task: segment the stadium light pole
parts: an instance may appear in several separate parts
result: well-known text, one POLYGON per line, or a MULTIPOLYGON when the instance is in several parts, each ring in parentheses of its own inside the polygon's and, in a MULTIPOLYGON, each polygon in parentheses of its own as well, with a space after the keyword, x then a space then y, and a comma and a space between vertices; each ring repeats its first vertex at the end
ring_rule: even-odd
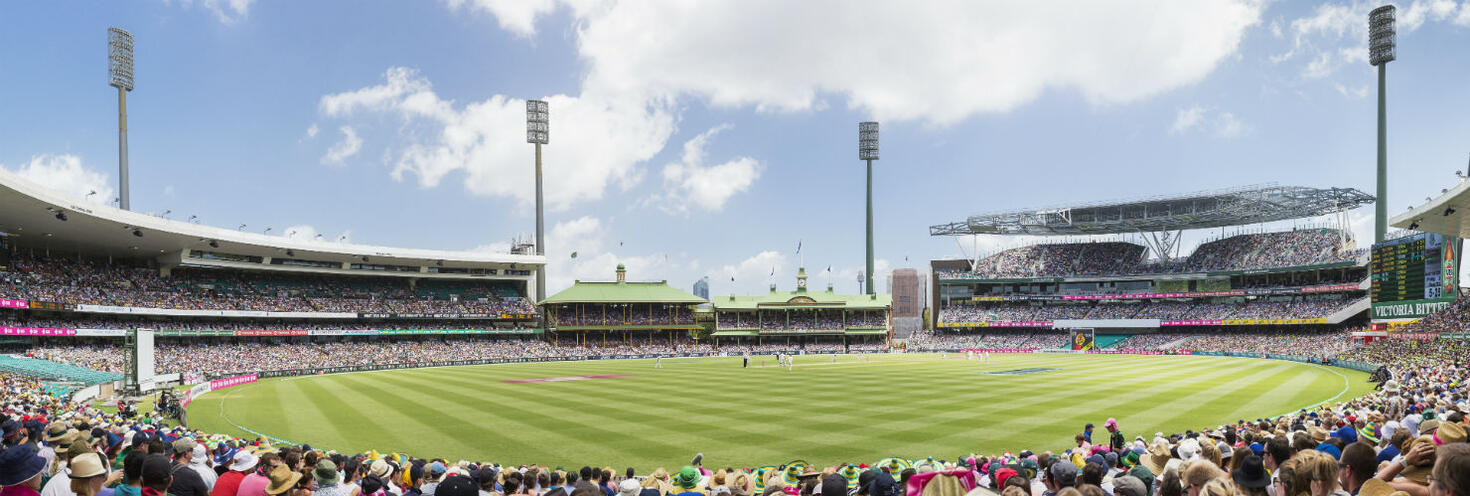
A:
MULTIPOLYGON (((874 269, 874 240, 873 225, 872 162, 879 159, 879 122, 859 122, 859 159, 866 161, 867 188, 866 217, 866 281, 872 281, 874 269)), ((875 294, 873 285, 869 283, 865 289, 866 294, 875 294)))
MULTIPOLYGON (((526 113, 527 117, 527 142, 535 144, 535 181, 536 225, 536 254, 544 257, 544 215, 543 198, 542 145, 549 144, 549 115, 547 102, 540 100, 528 100, 526 113)), ((545 300, 545 273, 546 265, 542 265, 537 274, 536 302, 545 300)))
POLYGON ((1375 243, 1384 241, 1387 227, 1387 196, 1386 103, 1386 64, 1396 59, 1395 7, 1391 5, 1385 5, 1371 11, 1369 15, 1369 63, 1377 67, 1378 85, 1377 126, 1377 174, 1375 216, 1375 243))
POLYGON ((133 59, 134 43, 133 36, 127 31, 116 27, 108 28, 109 62, 109 85, 118 89, 119 137, 119 207, 124 210, 130 210, 127 137, 126 100, 126 93, 134 88, 134 70, 133 59))

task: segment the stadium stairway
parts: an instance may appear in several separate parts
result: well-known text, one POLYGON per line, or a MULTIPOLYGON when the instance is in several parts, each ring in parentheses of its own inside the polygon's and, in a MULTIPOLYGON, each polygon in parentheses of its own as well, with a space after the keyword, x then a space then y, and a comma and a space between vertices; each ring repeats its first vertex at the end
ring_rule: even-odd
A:
POLYGON ((1120 342, 1128 339, 1132 335, 1108 334, 1109 335, 1094 334, 1094 348, 1099 350, 1111 348, 1120 342))
POLYGON ((1193 339, 1197 336, 1193 335, 1188 335, 1186 336, 1166 343, 1158 347, 1159 350, 1168 350, 1175 349, 1193 339))
POLYGON ((1365 297, 1331 314, 1326 317, 1327 323, 1332 324, 1339 324, 1352 317, 1368 310, 1370 306, 1370 297, 1365 297))

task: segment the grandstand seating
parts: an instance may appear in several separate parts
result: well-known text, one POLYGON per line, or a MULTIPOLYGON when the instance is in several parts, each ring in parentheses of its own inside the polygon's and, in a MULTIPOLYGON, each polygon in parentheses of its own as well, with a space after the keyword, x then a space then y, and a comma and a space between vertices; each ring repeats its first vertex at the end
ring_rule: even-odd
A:
POLYGON ((1160 274, 1192 272, 1252 270, 1306 266, 1356 260, 1363 250, 1352 250, 1343 245, 1341 233, 1334 229, 1303 229, 1283 232, 1241 234, 1201 244, 1185 259, 1169 263, 1148 262, 1144 260, 1145 247, 1133 243, 1110 242, 1038 244, 1005 250, 979 260, 972 270, 939 270, 940 277, 946 279, 986 279, 1160 274))
POLYGON ((425 279, 414 283, 408 278, 357 276, 330 276, 289 273, 177 268, 166 277, 154 269, 122 262, 113 263, 97 260, 57 259, 23 255, 15 257, 13 269, 0 274, 0 297, 61 303, 196 310, 248 310, 310 312, 531 314, 536 308, 507 281, 481 280, 472 281, 425 279))
MULTIPOLYGON (((94 384, 118 380, 123 377, 119 374, 95 370, 75 365, 32 358, 5 356, 0 356, 0 371, 60 381, 78 382, 86 384, 94 384)), ((116 355, 121 356, 120 350, 116 355)))

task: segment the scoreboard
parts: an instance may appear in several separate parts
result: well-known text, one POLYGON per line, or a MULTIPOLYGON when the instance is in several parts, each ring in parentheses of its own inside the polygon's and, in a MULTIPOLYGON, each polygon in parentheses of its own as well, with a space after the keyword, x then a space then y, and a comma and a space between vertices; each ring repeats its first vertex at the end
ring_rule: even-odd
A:
POLYGON ((1373 302, 1392 302, 1433 298, 1437 298, 1439 293, 1440 259, 1438 251, 1443 241, 1441 236, 1421 234, 1377 244, 1373 247, 1371 263, 1371 289, 1373 302), (1440 238, 1437 243, 1433 244, 1428 240, 1432 236, 1440 238), (1435 246, 1433 254, 1429 253, 1431 246, 1435 246))
POLYGON ((1371 301, 1375 309, 1374 316, 1380 318, 1421 316, 1443 306, 1441 303, 1454 300, 1458 292, 1459 238, 1432 233, 1421 233, 1372 245, 1371 264, 1371 301))

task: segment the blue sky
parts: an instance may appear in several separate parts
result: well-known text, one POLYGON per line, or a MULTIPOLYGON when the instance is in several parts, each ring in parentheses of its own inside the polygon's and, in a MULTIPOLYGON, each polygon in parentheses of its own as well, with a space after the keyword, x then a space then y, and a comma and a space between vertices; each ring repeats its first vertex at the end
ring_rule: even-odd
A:
MULTIPOLYGON (((455 0, 444 2, 273 2, 193 0, 164 2, 24 3, 0 7, 0 165, 58 189, 104 202, 116 181, 116 94, 106 83, 106 27, 122 26, 137 36, 136 89, 129 96, 133 209, 220 226, 392 246, 501 250, 513 236, 533 233, 531 146, 524 143, 523 99, 551 100, 551 143, 546 149, 550 277, 553 292, 576 278, 606 280, 617 262, 627 263, 634 279, 667 279, 681 289, 708 275, 714 294, 760 292, 773 269, 785 287, 802 259, 820 286, 830 264, 837 288, 853 292, 863 260, 863 169, 856 157, 856 122, 882 121, 882 159, 874 165, 879 271, 962 254, 954 239, 928 237, 927 226, 990 211, 1177 193, 1261 183, 1373 189, 1376 76, 1365 60, 1366 12, 1377 4, 1204 0, 1196 2, 1104 1, 1053 7, 1027 2, 926 2, 917 6, 867 2, 455 0)), ((1441 0, 1399 4, 1399 60, 1389 64, 1390 213, 1397 213, 1455 183, 1454 170, 1467 168, 1470 96, 1470 3, 1441 0)), ((1353 213, 1354 231, 1371 236, 1370 209, 1353 213)), ((965 240, 968 249, 996 249, 1015 240, 965 240)))

